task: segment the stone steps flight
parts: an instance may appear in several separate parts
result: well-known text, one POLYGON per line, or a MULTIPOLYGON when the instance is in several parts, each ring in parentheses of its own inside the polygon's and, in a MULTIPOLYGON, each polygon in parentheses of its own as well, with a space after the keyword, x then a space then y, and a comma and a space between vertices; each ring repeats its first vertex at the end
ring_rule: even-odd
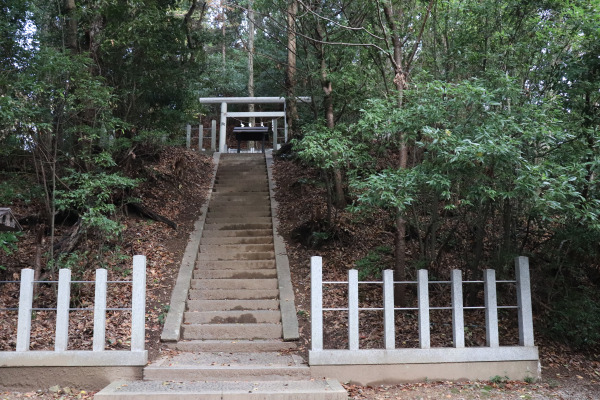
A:
POLYGON ((132 382, 115 382, 95 396, 101 400, 132 399, 191 399, 338 400, 347 400, 347 393, 336 380, 311 379, 310 369, 302 358, 289 352, 296 348, 296 343, 283 341, 279 295, 268 182, 265 160, 263 154, 221 154, 188 295, 187 308, 184 313, 180 341, 167 344, 175 353, 155 361, 144 369, 144 381, 132 382))

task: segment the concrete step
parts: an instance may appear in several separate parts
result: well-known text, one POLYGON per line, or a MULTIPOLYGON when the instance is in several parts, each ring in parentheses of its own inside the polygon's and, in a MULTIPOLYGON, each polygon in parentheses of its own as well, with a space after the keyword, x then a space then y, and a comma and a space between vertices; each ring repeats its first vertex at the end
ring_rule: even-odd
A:
POLYGON ((238 210, 232 210, 226 207, 221 208, 214 210, 209 210, 207 214, 207 218, 243 218, 248 217, 252 218, 259 217, 271 217, 271 210, 265 206, 263 210, 257 208, 261 206, 252 205, 238 210))
POLYGON ((189 311, 218 311, 222 310, 226 311, 231 310, 239 311, 266 310, 279 310, 279 301, 275 299, 263 300, 242 300, 238 299, 226 300, 197 300, 191 299, 187 301, 187 307, 189 311))
POLYGON ((237 324, 260 323, 274 323, 276 324, 281 322, 281 313, 277 310, 257 310, 253 311, 211 311, 199 312, 189 311, 184 313, 184 324, 237 324))
POLYGON ((246 224, 242 223, 206 223, 204 226, 203 235, 208 230, 261 230, 272 229, 272 225, 270 221, 269 223, 250 223, 246 224))
POLYGON ((200 253, 220 253, 243 252, 269 252, 274 251, 273 244, 270 244, 226 244, 218 245, 214 244, 208 245, 200 245, 199 248, 200 253))
POLYGON ((293 350, 297 348, 296 342, 285 342, 280 339, 271 339, 269 340, 189 340, 170 343, 166 343, 167 347, 177 351, 196 352, 275 352, 293 350))
POLYGON ((270 260, 275 258, 274 252, 258 252, 246 253, 230 252, 224 251, 226 252, 203 253, 199 253, 198 256, 197 261, 214 261, 247 260, 270 260))
POLYGON ((242 270, 265 269, 271 269, 276 267, 274 258, 271 260, 197 260, 196 265, 196 270, 200 271, 209 270, 234 270, 238 271, 242 270))
POLYGON ((211 202, 208 208, 208 213, 226 211, 239 213, 247 211, 270 211, 270 203, 265 201, 263 204, 257 204, 250 208, 243 204, 215 204, 211 202))
POLYGON ((190 289, 188 295, 190 300, 264 300, 277 299, 279 294, 279 289, 190 289))
POLYGON ((217 246, 239 244, 273 244, 273 236, 258 236, 256 237, 206 237, 201 239, 200 244, 206 246, 213 245, 217 246))
POLYGON ((261 290, 278 289, 278 283, 277 279, 191 279, 191 289, 212 290, 261 290))
POLYGON ((196 264, 196 269, 200 271, 207 270, 221 269, 228 270, 240 270, 263 269, 270 269, 276 267, 274 259, 264 260, 213 260, 197 259, 196 264))
POLYGON ((264 229, 245 229, 237 230, 233 229, 225 230, 208 230, 204 229, 202 239, 211 238, 250 238, 270 236, 271 238, 273 233, 272 228, 268 228, 264 229))
POLYGON ((274 267, 270 269, 260 269, 238 270, 195 270, 193 273, 193 279, 260 279, 277 278, 277 271, 274 267))
POLYGON ((182 338, 185 340, 194 340, 200 339, 204 340, 211 339, 216 339, 220 340, 227 339, 232 340, 239 339, 243 340, 262 339, 277 339, 281 338, 282 332, 282 328, 281 324, 275 323, 250 323, 246 324, 182 324, 182 338))
POLYGON ((272 220, 270 216, 268 217, 242 216, 244 217, 214 217, 211 215, 207 215, 205 223, 209 225, 212 224, 271 224, 272 220))
POLYGON ((95 395, 93 399, 104 400, 238 400, 252 399, 257 400, 344 400, 348 399, 348 394, 338 381, 332 380, 294 380, 262 381, 252 382, 248 381, 238 382, 233 381, 217 382, 206 381, 188 382, 179 380, 173 381, 120 381, 114 382, 95 395))

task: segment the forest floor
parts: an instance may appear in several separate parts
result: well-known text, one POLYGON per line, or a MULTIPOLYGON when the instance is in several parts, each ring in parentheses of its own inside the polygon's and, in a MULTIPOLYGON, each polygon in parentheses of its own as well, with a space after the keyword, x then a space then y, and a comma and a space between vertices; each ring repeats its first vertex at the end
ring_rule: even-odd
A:
MULTIPOLYGON (((111 251, 104 251, 103 265, 109 267, 114 278, 125 279, 128 272, 127 266, 133 254, 144 254, 148 257, 147 344, 150 359, 157 359, 163 350, 160 341, 161 324, 164 319, 178 267, 190 233, 206 194, 212 171, 212 162, 209 157, 181 149, 167 149, 154 161, 143 166, 146 181, 136 193, 151 210, 177 223, 176 231, 162 223, 148 220, 132 213, 121 217, 126 229, 118 245, 109 243, 111 251)), ((280 232, 286 240, 296 298, 301 334, 299 353, 305 357, 309 346, 310 323, 309 319, 310 301, 309 259, 313 254, 322 256, 330 277, 340 277, 376 244, 388 243, 390 239, 384 233, 385 223, 382 219, 351 223, 352 217, 344 212, 335 214, 341 228, 334 236, 328 237, 322 224, 326 211, 321 188, 315 184, 317 177, 314 172, 288 161, 278 160, 275 165, 275 176, 279 187, 277 195, 280 206, 280 232)), ((345 384, 351 399, 600 399, 600 356, 596 350, 586 353, 574 351, 564 344, 552 341, 538 334, 535 341, 539 347, 542 366, 542 381, 533 383, 511 380, 511 377, 490 377, 490 381, 464 382, 425 382, 372 387, 345 384)), ((62 388, 58 386, 31 391, 14 392, 2 388, 0 382, 0 400, 33 399, 91 399, 95 393, 82 388, 62 388)), ((19 268, 27 267, 36 250, 35 236, 25 225, 25 235, 20 241, 18 254, 0 260, 7 268, 0 279, 17 278, 19 268)), ((54 344, 49 328, 53 321, 47 318, 41 318, 32 328, 32 349, 50 348, 54 344)), ((126 317, 115 315, 109 321, 109 341, 114 348, 127 348, 127 325, 121 326, 126 317)), ((91 346, 91 325, 85 316, 71 323, 70 336, 79 338, 76 345, 81 349, 91 346)), ((14 323, 4 323, 0 327, 0 350, 14 349, 14 323)), ((345 325, 335 317, 330 317, 335 329, 325 340, 326 345, 339 342, 345 325)), ((376 347, 382 338, 378 333, 362 334, 367 328, 361 325, 361 347, 376 347)), ((29 205, 17 203, 11 206, 18 217, 30 215, 29 205)), ((0 300, 2 307, 11 306, 14 298, 1 289, 0 300)), ((92 249, 98 247, 93 236, 83 240, 79 247, 92 249)), ((474 345, 480 342, 480 334, 475 330, 471 340, 474 345)), ((433 343, 444 343, 444 334, 432 337, 433 343)), ((5 312, 0 317, 4 322, 17 316, 5 312)), ((414 347, 415 340, 409 338, 402 344, 414 347)), ((503 334, 514 333, 514 326, 507 326, 503 334)), ((81 302, 85 304, 88 293, 82 289, 81 302)), ((333 297, 343 296, 343 292, 331 290, 333 297)), ((114 292, 116 298, 125 297, 126 293, 114 292)), ((81 276, 87 280, 91 273, 83 271, 81 276)), ((410 331, 411 323, 410 317, 405 323, 410 331)), ((372 301, 378 301, 374 293, 372 301)))

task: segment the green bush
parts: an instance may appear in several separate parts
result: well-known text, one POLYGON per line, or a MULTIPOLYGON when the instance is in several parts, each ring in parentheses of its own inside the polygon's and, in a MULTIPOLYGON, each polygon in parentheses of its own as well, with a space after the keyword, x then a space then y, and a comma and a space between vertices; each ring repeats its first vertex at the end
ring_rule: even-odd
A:
POLYGON ((552 338, 563 341, 575 348, 580 349, 593 346, 600 344, 600 305, 595 295, 588 290, 570 291, 566 296, 554 304, 553 309, 550 313, 547 328, 549 334, 552 338))
POLYGON ((391 248, 384 246, 380 246, 369 252, 364 258, 363 258, 356 261, 356 267, 358 271, 358 276, 359 280, 364 280, 372 277, 380 280, 382 271, 388 267, 388 264, 385 260, 386 256, 393 254, 391 248))

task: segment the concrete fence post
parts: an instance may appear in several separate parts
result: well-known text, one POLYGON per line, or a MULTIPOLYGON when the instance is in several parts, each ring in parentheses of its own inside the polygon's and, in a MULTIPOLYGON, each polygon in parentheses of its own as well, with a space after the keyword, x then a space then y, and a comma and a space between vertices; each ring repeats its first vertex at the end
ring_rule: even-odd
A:
POLYGON ((227 115, 227 103, 222 101, 221 106, 221 118, 220 122, 219 143, 219 152, 224 153, 226 150, 226 137, 227 115))
POLYGON ((198 145, 198 151, 202 151, 203 149, 204 130, 204 128, 202 124, 199 124, 199 131, 198 136, 199 140, 198 145))
POLYGON ((484 286, 485 308, 486 334, 487 347, 499 347, 498 320, 497 295, 496 290, 496 281, 495 270, 491 269, 486 269, 484 272, 484 286))
POLYGON ((533 320, 532 311, 530 281, 529 264, 527 257, 515 257, 517 295, 518 315, 519 335, 519 344, 522 346, 534 346, 533 320))
POLYGON ((384 325, 384 333, 385 349, 390 350, 395 349, 395 321, 394 298, 394 291, 393 270, 383 270, 383 289, 384 325))
POLYGON ((96 269, 95 286, 94 315, 93 347, 93 351, 103 351, 105 348, 105 338, 106 316, 106 306, 107 284, 107 269, 96 269))
POLYGON ((273 119, 272 121, 273 141, 273 151, 277 151, 278 150, 277 145, 278 139, 278 135, 277 131, 278 127, 278 123, 277 119, 273 119))
POLYGON ((430 320, 429 309, 428 280, 428 270, 422 269, 418 271, 417 279, 418 309, 418 316, 419 332, 420 348, 425 349, 430 348, 430 320))
POLYGON ((135 255, 133 259, 132 296, 132 321, 131 344, 131 351, 143 351, 145 347, 145 312, 146 290, 146 256, 142 255, 135 255))
POLYGON ((189 149, 190 149, 191 145, 191 126, 192 125, 188 124, 186 126, 186 148, 189 149))
POLYGON ((349 350, 359 350, 359 308, 358 272, 355 268, 348 271, 348 326, 349 350))
POLYGON ((68 348, 68 337, 69 319, 70 297, 71 275, 71 269, 60 269, 59 276, 57 299, 56 325, 55 338, 55 352, 65 352, 68 348))
POLYGON ((29 351, 30 343, 31 322, 32 314, 33 294, 34 274, 34 270, 27 268, 21 270, 20 294, 19 299, 19 306, 18 317, 17 334, 16 351, 20 352, 25 351, 29 351))
POLYGON ((323 350, 323 318, 322 275, 322 258, 318 256, 313 256, 311 259, 311 337, 312 351, 319 351, 323 350))
POLYGON ((452 307, 453 337, 453 344, 455 348, 465 348, 464 331, 464 318, 463 299, 462 276, 462 272, 459 270, 453 270, 451 274, 451 285, 452 307))
POLYGON ((216 120, 212 120, 211 123, 211 151, 216 151, 216 120))

